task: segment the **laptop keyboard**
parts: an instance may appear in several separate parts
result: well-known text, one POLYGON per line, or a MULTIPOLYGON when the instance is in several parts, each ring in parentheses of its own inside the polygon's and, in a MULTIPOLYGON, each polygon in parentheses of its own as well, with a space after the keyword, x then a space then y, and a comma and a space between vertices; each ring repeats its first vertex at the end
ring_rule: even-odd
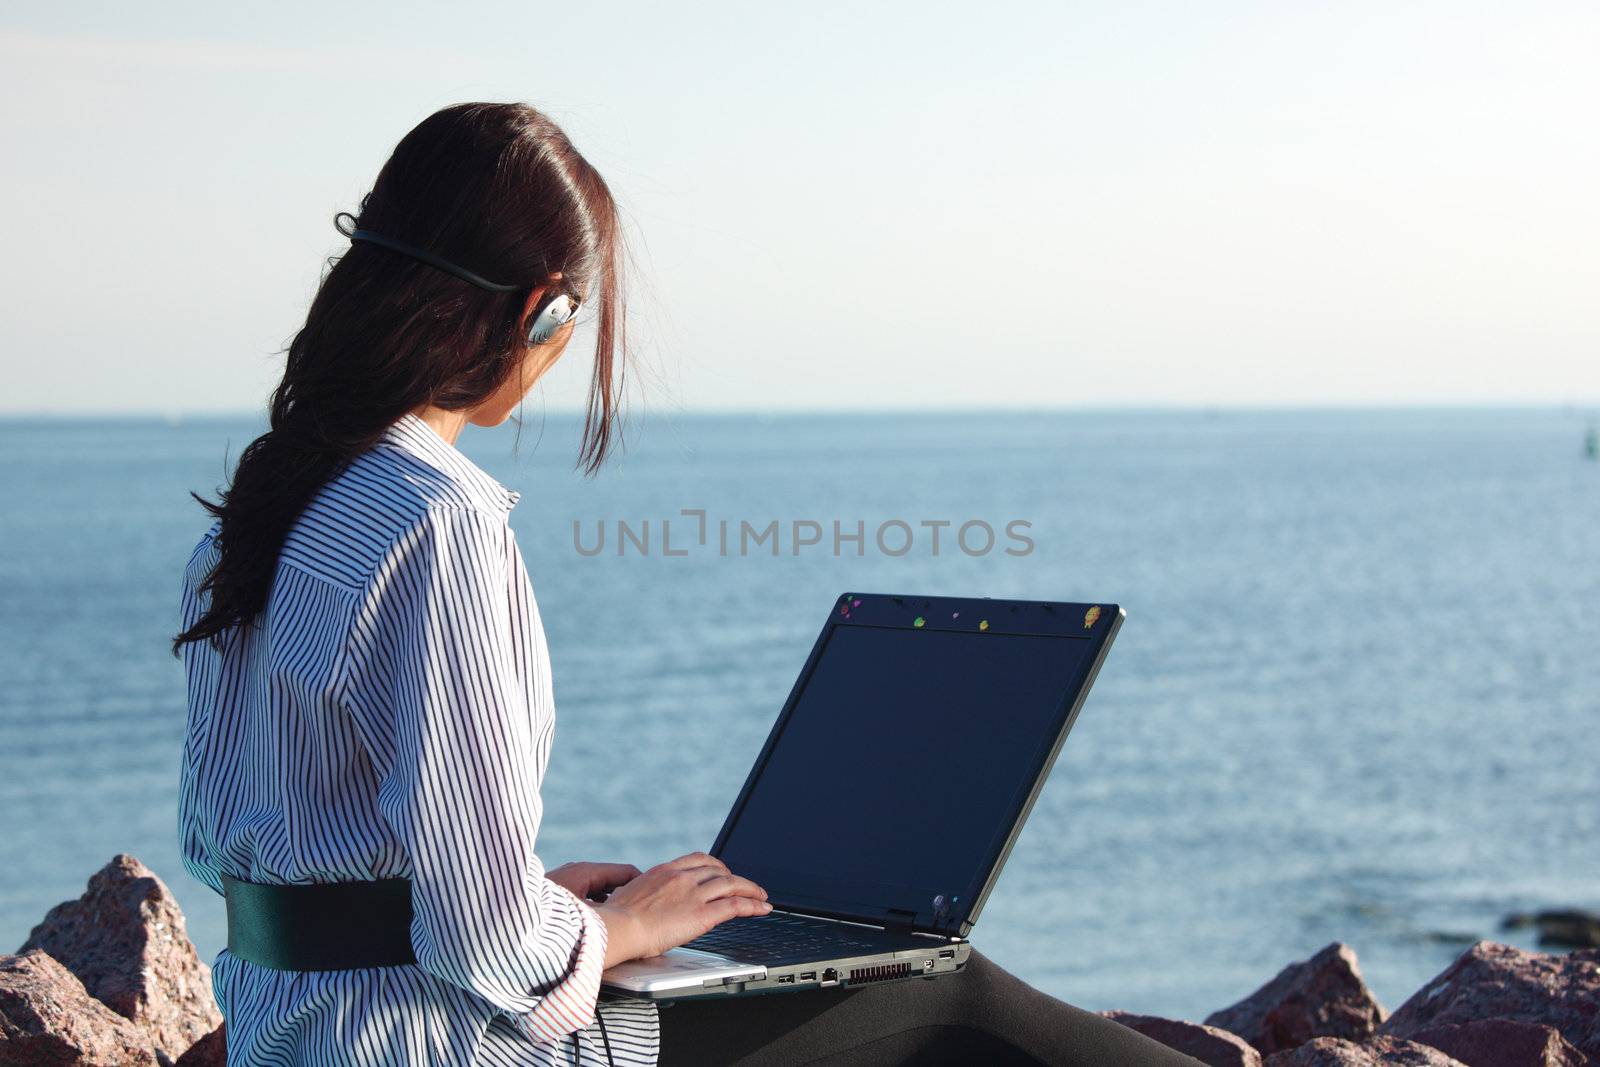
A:
POLYGON ((738 917, 725 921, 704 934, 686 943, 685 947, 713 952, 744 962, 762 962, 777 958, 804 957, 819 959, 852 954, 850 950, 876 951, 882 948, 882 940, 868 940, 846 932, 856 929, 847 925, 821 922, 798 916, 770 914, 762 917, 738 917))

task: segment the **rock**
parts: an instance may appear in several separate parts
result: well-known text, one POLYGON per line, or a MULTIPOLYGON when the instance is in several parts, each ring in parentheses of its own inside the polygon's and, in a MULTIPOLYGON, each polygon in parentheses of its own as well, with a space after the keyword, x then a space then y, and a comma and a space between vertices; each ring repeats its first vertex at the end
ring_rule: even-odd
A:
POLYGON ((220 1027, 201 1039, 176 1061, 175 1067, 226 1067, 225 1027, 220 1027))
POLYGON ((1421 1032, 1443 1026, 1493 1019, 1504 1019, 1552 1027, 1592 1060, 1600 1059, 1600 950, 1579 950, 1565 956, 1520 950, 1508 945, 1484 941, 1473 946, 1402 1005, 1381 1028, 1381 1033, 1418 1040, 1421 1032))
POLYGON ((1404 1067, 1466 1067, 1461 1062, 1430 1046, 1396 1038, 1379 1036, 1362 1043, 1336 1038, 1318 1038, 1290 1050, 1269 1056, 1265 1061, 1266 1067, 1382 1067, 1397 1065, 1404 1067))
POLYGON ((1570 909, 1566 910, 1548 910, 1532 913, 1517 913, 1507 916, 1502 923, 1502 929, 1538 928, 1539 942, 1542 946, 1574 948, 1600 948, 1600 914, 1582 910, 1570 909))
POLYGON ((0 1063, 15 1067, 96 1067, 103 1065, 126 1065, 130 1067, 157 1067, 158 1061, 145 1031, 93 998, 76 976, 45 952, 36 950, 13 956, 0 956, 0 1063))
POLYGON ((172 1062, 223 1021, 212 994, 210 969, 199 959, 187 935, 184 916, 169 890, 155 874, 130 855, 119 854, 90 878, 84 896, 52 908, 18 951, 42 949, 75 974, 89 994, 142 1029, 165 1063, 172 1062))
POLYGON ((1198 1060, 1210 1067, 1260 1067, 1262 1060, 1259 1052, 1238 1036, 1212 1026, 1185 1021, 1180 1021, 1119 1011, 1107 1011, 1100 1014, 1198 1060))
POLYGON ((1471 1067, 1584 1067, 1592 1062, 1584 1053, 1563 1039, 1557 1031, 1548 1026, 1503 1019, 1491 1019, 1456 1025, 1449 1025, 1422 1030, 1413 1039, 1441 1050, 1471 1067))
POLYGON ((1311 958, 1284 968, 1277 976, 1245 999, 1206 1018, 1205 1024, 1240 1036, 1264 1055, 1286 1051, 1318 1037, 1344 1038, 1359 1042, 1372 1035, 1384 1018, 1384 1011, 1371 994, 1360 973, 1354 951, 1338 942, 1328 945, 1311 958))

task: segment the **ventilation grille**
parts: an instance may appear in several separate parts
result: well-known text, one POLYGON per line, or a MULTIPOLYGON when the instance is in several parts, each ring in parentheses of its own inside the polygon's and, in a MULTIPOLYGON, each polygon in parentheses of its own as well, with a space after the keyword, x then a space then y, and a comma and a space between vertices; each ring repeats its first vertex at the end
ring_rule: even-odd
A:
POLYGON ((852 969, 849 974, 849 981, 853 984, 861 984, 887 980, 904 976, 910 972, 910 962, 901 962, 897 963, 852 969))

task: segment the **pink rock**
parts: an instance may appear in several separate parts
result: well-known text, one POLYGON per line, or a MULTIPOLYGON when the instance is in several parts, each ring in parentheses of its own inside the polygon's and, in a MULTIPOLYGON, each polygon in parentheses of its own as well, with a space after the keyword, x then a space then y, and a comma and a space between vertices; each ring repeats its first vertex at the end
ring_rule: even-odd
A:
POLYGON ((225 1027, 219 1027, 196 1043, 176 1061, 175 1067, 226 1067, 225 1027))
POLYGON ((131 856, 120 854, 90 878, 82 897, 55 906, 35 928, 19 952, 42 948, 74 974, 93 997, 143 1029, 165 1063, 173 1061, 223 1021, 212 995, 210 970, 199 958, 187 935, 184 916, 169 890, 153 872, 131 856))
POLYGON ((1548 1026, 1503 1019, 1493 1019, 1426 1029, 1414 1034, 1414 1040, 1441 1050, 1472 1067, 1585 1067, 1592 1062, 1587 1055, 1563 1039, 1557 1031, 1548 1026))
POLYGON ((1546 1026, 1556 1029, 1565 1040, 1593 1060, 1600 1060, 1600 949, 1577 950, 1566 956, 1526 951, 1485 940, 1473 946, 1402 1005, 1382 1027, 1381 1033, 1418 1040, 1421 1032, 1444 1026, 1497 1018, 1546 1026))
POLYGON ((103 1065, 125 1065, 129 1067, 157 1067, 158 1061, 145 1032, 92 997, 77 977, 46 953, 37 950, 14 956, 0 956, 0 1062, 11 1067, 99 1067, 103 1065))
POLYGON ((1259 1052, 1235 1034, 1208 1025, 1117 1011, 1107 1011, 1100 1014, 1172 1048, 1184 1053, 1211 1067, 1260 1067, 1262 1060, 1259 1052))
POLYGON ((1269 1056, 1265 1061, 1266 1067, 1413 1067, 1465 1067, 1461 1062, 1430 1046, 1401 1039, 1379 1036, 1362 1043, 1336 1038, 1318 1038, 1290 1050, 1269 1056))
POLYGON ((1318 1037, 1344 1038, 1359 1042, 1373 1034, 1384 1018, 1384 1012, 1364 983, 1352 948, 1337 942, 1325 947, 1311 958, 1284 968, 1277 976, 1245 999, 1206 1018, 1205 1024, 1240 1036, 1266 1056, 1287 1050, 1318 1037))

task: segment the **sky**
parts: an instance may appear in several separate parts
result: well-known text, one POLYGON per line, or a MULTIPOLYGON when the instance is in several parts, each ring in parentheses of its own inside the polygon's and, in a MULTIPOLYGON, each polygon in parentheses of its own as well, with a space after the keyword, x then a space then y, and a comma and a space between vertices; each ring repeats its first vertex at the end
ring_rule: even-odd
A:
MULTIPOLYGON (((0 197, 5 203, 0 413, 261 412, 329 257, 346 247, 331 218, 356 206, 399 137, 436 108, 465 100, 523 100, 550 114, 605 177, 624 208, 634 268, 627 297, 638 370, 632 403, 674 410, 1134 406, 1302 406, 1600 402, 1600 123, 1600 8, 1592 4, 1361 3, 609 4, 8 3, 0 17, 0 197)), ((532 400, 550 411, 581 401, 593 338, 580 333, 532 400)))

